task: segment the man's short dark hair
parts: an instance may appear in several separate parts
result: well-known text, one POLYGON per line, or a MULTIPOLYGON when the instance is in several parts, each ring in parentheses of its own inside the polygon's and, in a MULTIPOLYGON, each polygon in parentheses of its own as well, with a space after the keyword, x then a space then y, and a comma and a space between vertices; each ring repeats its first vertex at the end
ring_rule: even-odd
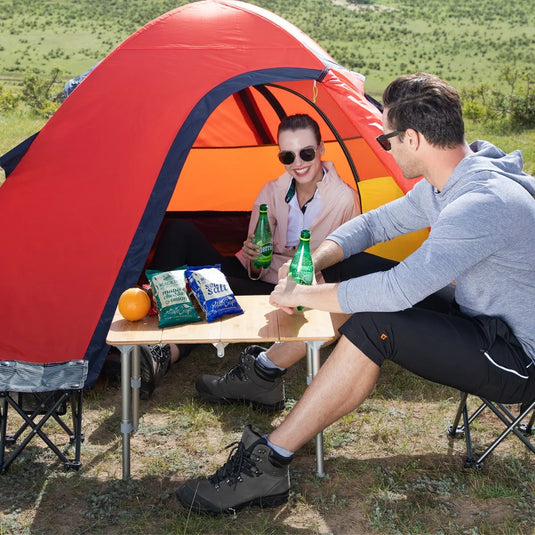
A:
POLYGON ((278 129, 277 140, 282 131, 293 131, 303 129, 311 129, 313 132, 318 146, 321 141, 321 135, 318 123, 307 114, 297 114, 285 117, 279 125, 278 129))
POLYGON ((418 73, 399 77, 388 85, 383 94, 383 104, 387 111, 388 125, 394 130, 404 131, 410 128, 415 130, 424 135, 427 141, 433 145, 443 148, 452 148, 464 143, 464 124, 460 97, 456 89, 452 87, 439 77, 425 73, 418 73))

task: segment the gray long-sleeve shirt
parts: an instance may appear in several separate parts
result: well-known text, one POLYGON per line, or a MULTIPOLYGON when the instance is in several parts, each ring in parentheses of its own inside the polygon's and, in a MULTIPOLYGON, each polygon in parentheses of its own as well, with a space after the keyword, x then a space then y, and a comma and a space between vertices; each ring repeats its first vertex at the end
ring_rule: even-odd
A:
POLYGON ((460 162, 440 192, 425 180, 421 180, 407 195, 377 209, 358 216, 340 227, 326 238, 340 244, 346 258, 375 244, 415 230, 431 227, 430 235, 421 247, 393 269, 352 279, 341 283, 338 290, 338 300, 343 311, 349 313, 365 311, 396 311, 408 308, 434 292, 455 281, 455 298, 462 312, 469 316, 483 315, 499 317, 509 325, 527 353, 535 363, 535 179, 522 171, 523 162, 520 150, 507 154, 488 142, 476 141, 470 146, 474 153, 460 162))

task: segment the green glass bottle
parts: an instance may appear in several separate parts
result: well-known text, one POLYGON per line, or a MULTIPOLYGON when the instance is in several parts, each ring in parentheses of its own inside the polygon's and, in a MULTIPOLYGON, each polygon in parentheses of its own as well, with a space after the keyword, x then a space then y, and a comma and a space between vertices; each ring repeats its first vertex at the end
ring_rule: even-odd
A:
POLYGON ((259 268, 267 268, 271 264, 273 249, 273 243, 272 234, 267 214, 268 209, 267 204, 261 204, 259 210, 259 216, 254 233, 253 242, 259 247, 259 255, 253 262, 254 267, 259 268))
MULTIPOLYGON (((298 247, 291 262, 288 275, 292 277, 298 284, 311 285, 314 279, 314 270, 313 263, 310 251, 310 230, 305 229, 301 231, 300 240, 298 247)), ((303 306, 298 306, 297 309, 302 310, 303 306)))

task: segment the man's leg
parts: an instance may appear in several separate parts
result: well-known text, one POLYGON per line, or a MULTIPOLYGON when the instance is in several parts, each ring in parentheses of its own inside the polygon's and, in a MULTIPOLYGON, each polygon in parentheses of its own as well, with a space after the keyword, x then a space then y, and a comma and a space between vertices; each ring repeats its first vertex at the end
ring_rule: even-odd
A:
POLYGON ((503 403, 518 403, 535 398, 535 365, 526 354, 506 324, 498 318, 483 317, 469 318, 458 313, 449 314, 418 307, 414 307, 403 311, 390 313, 380 312, 371 312, 355 314, 340 328, 341 334, 345 336, 379 366, 387 359, 428 380, 503 403))
POLYGON ((341 328, 342 337, 331 355, 298 403, 281 425, 268 436, 262 437, 247 427, 235 455, 210 478, 188 482, 177 492, 182 505, 199 510, 219 511, 238 508, 247 504, 276 505, 286 498, 289 488, 288 465, 295 451, 331 423, 360 405, 371 391, 377 379, 382 362, 387 358, 427 379, 504 403, 517 403, 532 400, 535 396, 535 366, 506 325, 497 318, 468 318, 455 314, 447 314, 421 308, 414 308, 399 312, 354 314, 341 328))
POLYGON ((177 491, 177 497, 183 506, 198 512, 213 512, 234 511, 248 505, 259 505, 265 507, 280 505, 287 500, 290 486, 288 466, 292 457, 285 454, 286 450, 295 451, 326 426, 361 404, 373 388, 381 369, 343 336, 327 362, 320 370, 301 399, 278 429, 267 438, 259 435, 248 426, 244 430, 242 438, 223 467, 216 471, 212 476, 188 481, 177 491))
POLYGON ((268 438, 270 442, 287 450, 295 452, 318 433, 343 416, 358 407, 367 397, 371 392, 379 375, 380 367, 371 360, 346 338, 342 336, 331 354, 301 398, 279 427, 270 434, 268 438))

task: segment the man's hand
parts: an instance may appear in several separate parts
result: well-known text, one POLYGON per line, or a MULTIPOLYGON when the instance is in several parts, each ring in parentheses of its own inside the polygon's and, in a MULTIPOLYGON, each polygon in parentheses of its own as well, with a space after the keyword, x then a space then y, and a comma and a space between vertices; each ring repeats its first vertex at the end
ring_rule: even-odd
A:
MULTIPOLYGON (((279 281, 270 295, 269 303, 277 307, 289 314, 293 314, 295 308, 301 304, 296 299, 296 293, 299 294, 299 286, 303 287, 303 285, 298 285, 292 277, 283 276, 279 281)), ((282 267, 281 267, 278 274, 280 274, 282 267)))
POLYGON ((286 262, 279 268, 278 273, 278 277, 279 281, 282 279, 287 277, 288 275, 291 262, 291 260, 289 260, 286 262))
POLYGON ((314 309, 330 312, 342 312, 338 300, 337 295, 338 283, 330 283, 306 285, 297 284, 291 277, 283 277, 275 287, 273 291, 270 295, 270 304, 279 308, 292 315, 295 307, 302 306, 314 309))

